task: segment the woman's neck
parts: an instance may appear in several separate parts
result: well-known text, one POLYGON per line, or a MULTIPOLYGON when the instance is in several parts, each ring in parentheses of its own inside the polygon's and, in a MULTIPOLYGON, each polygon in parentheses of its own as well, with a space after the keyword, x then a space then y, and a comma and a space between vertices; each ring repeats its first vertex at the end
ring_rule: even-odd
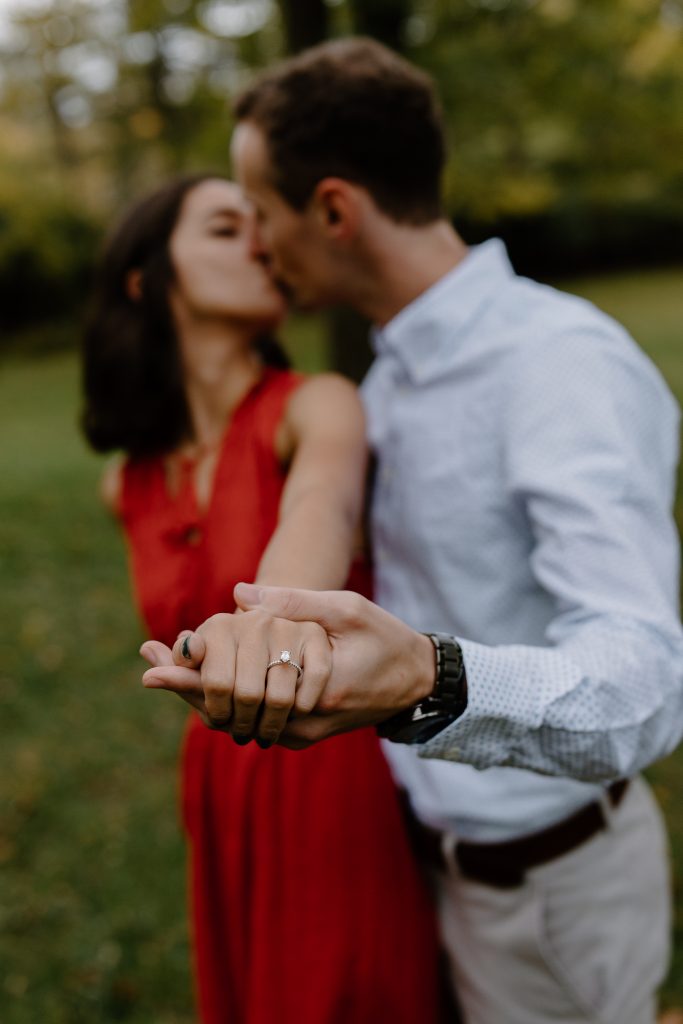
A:
POLYGON ((190 444, 192 448, 209 449, 218 443, 224 431, 226 422, 243 397, 258 379, 263 369, 251 346, 253 337, 243 330, 213 322, 193 325, 191 331, 180 332, 179 344, 184 370, 185 391, 193 432, 190 444))

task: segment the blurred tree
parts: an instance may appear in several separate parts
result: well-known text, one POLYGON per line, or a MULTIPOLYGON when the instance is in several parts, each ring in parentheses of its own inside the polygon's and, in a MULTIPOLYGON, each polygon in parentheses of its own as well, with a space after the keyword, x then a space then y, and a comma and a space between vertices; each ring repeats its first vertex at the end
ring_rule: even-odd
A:
POLYGON ((329 27, 329 7, 321 0, 280 0, 280 6, 285 30, 286 48, 289 53, 296 53, 327 38, 329 27))
POLYGON ((679 131, 683 106, 683 6, 678 1, 663 3, 634 0, 594 0, 589 6, 573 0, 433 0, 422 5, 414 56, 437 76, 454 152, 447 179, 448 209, 467 220, 495 224, 502 219, 534 217, 554 212, 566 227, 593 217, 597 209, 619 211, 624 217, 643 202, 658 207, 667 193, 670 200, 683 172, 683 132, 679 131))
POLYGON ((91 235, 135 194, 174 170, 191 166, 226 167, 229 130, 226 98, 246 69, 240 49, 244 37, 258 33, 271 13, 266 3, 256 20, 252 3, 242 10, 242 20, 221 22, 219 15, 240 13, 237 7, 179 0, 116 0, 104 7, 89 0, 55 0, 45 7, 18 7, 0 35, 0 124, 7 144, 0 155, 0 276, 10 289, 0 319, 13 327, 70 313, 85 285, 84 266, 92 261, 93 246, 79 254, 69 244, 84 219, 91 225, 91 235), (37 232, 33 212, 49 210, 37 232), (18 301, 21 295, 40 296, 41 301, 18 301), (70 213, 78 210, 78 226, 70 213), (45 275, 53 273, 53 287, 45 275), (61 219, 53 212, 64 209, 61 219))
MULTIPOLYGON (((447 208, 471 239, 502 230, 523 267, 538 271, 536 252, 543 252, 542 273, 594 265, 680 258, 678 235, 683 226, 683 0, 425 0, 162 0, 54 0, 12 8, 12 0, 0 8, 0 223, 0 273, 8 277, 9 238, 27 237, 14 221, 28 216, 34 194, 97 222, 106 220, 134 193, 177 168, 227 165, 228 101, 254 69, 323 38, 357 31, 387 42, 435 75, 441 93, 452 150, 445 181, 447 208)), ((337 363, 357 376, 361 368, 348 366, 347 355, 358 350, 350 327, 335 319, 337 363)), ((50 303, 28 306, 26 317, 50 316, 50 303)), ((53 245, 45 233, 37 233, 36 247, 53 245)), ((29 265, 59 266, 49 258, 29 265)))
POLYGON ((412 0, 349 0, 354 28, 357 33, 375 38, 396 50, 400 51, 404 49, 406 24, 414 6, 412 0))

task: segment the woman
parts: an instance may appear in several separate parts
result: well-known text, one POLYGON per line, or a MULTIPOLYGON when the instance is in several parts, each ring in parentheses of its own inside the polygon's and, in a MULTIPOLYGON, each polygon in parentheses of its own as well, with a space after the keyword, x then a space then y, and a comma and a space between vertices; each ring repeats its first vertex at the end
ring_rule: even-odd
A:
MULTIPOLYGON (((176 180, 134 207, 107 245, 85 345, 85 434, 98 451, 122 449, 126 460, 105 472, 104 499, 120 518, 129 543, 134 590, 150 635, 171 645, 181 627, 195 627, 217 611, 231 611, 233 584, 246 579, 313 587, 340 587, 348 574, 366 464, 362 413, 353 387, 330 374, 307 380, 289 371, 270 334, 284 315, 283 299, 250 249, 251 212, 234 184, 209 175, 176 180)), ((194 715, 187 732, 182 765, 183 811, 190 847, 193 928, 199 1005, 204 1024, 368 1024, 380 1018, 411 1024, 437 1020, 436 942, 430 907, 408 847, 396 794, 373 731, 352 733, 301 753, 236 745, 225 733, 209 730, 194 715)), ((272 672, 296 671, 280 663, 272 672)))

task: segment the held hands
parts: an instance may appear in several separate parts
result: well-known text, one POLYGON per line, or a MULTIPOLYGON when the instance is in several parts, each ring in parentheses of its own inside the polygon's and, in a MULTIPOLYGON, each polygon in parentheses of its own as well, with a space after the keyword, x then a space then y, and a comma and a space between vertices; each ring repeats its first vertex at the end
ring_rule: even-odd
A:
POLYGON ((208 619, 195 632, 185 631, 179 635, 172 650, 157 641, 149 641, 142 645, 141 654, 154 666, 143 675, 144 686, 172 690, 196 709, 208 727, 230 732, 238 743, 246 743, 253 738, 264 748, 276 743, 289 717, 309 714, 318 701, 330 673, 331 651, 324 629, 313 623, 292 624, 257 609, 245 615, 218 614, 208 619), (282 658, 281 662, 268 667, 270 663, 282 658))
POLYGON ((276 741, 291 748, 301 748, 338 733, 382 721, 430 693, 434 683, 434 650, 431 641, 361 596, 350 592, 320 592, 237 584, 234 600, 247 615, 215 615, 192 634, 181 634, 172 651, 153 640, 143 645, 141 652, 154 666, 142 678, 146 686, 173 690, 199 711, 207 725, 228 730, 239 742, 255 738, 265 747, 276 741), (301 680, 291 664, 266 666, 286 649, 303 668, 301 680))

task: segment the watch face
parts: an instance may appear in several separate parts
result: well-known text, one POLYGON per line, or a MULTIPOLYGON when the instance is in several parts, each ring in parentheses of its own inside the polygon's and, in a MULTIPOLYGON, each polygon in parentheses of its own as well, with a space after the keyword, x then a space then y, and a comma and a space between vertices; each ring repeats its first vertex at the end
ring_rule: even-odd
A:
POLYGON ((424 702, 378 726, 378 734, 382 737, 398 743, 413 744, 426 742, 453 722, 459 716, 441 708, 426 709, 424 702))
POLYGON ((453 716, 446 714, 440 714, 437 716, 430 716, 428 720, 416 723, 411 727, 407 727, 406 732, 411 733, 403 739, 396 738, 398 742, 403 742, 409 744, 414 744, 426 742, 435 736, 450 724, 454 720, 453 716))

